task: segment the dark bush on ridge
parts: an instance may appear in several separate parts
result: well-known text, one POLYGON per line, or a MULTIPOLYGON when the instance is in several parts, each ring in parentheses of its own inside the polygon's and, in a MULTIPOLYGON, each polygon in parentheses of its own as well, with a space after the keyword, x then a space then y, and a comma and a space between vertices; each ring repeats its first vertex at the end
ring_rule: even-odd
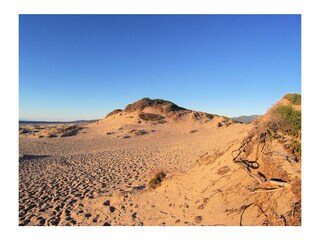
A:
POLYGON ((107 113, 106 118, 121 112, 123 111, 120 109, 116 109, 114 110, 108 114, 107 113))
POLYGON ((281 105, 274 109, 272 113, 272 119, 270 123, 271 126, 274 131, 280 131, 286 134, 298 137, 299 136, 301 135, 301 111, 294 109, 292 106, 288 105, 281 105))
POLYGON ((284 97, 284 98, 289 100, 292 104, 297 105, 301 105, 301 94, 300 94, 294 93, 296 94, 286 94, 284 97))
POLYGON ((156 99, 144 98, 140 99, 140 100, 126 106, 125 109, 126 112, 141 111, 148 107, 154 107, 162 109, 162 110, 167 112, 174 111, 185 110, 184 108, 180 107, 173 103, 173 102, 161 99, 156 99))

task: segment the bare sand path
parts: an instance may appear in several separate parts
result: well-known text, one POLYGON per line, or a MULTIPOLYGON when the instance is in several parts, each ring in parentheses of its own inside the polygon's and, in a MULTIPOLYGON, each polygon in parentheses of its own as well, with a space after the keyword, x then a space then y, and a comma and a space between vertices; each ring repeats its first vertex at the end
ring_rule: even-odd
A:
MULTIPOLYGON (((102 124, 98 125, 92 124, 75 136, 62 138, 37 138, 26 136, 20 136, 20 154, 25 156, 19 161, 19 219, 20 225, 138 225, 161 225, 162 223, 152 217, 157 208, 152 210, 148 209, 149 202, 142 203, 147 207, 141 207, 142 198, 152 202, 157 200, 149 197, 147 184, 154 172, 162 170, 167 172, 167 179, 174 178, 189 172, 191 167, 203 156, 222 153, 241 140, 246 136, 252 125, 236 124, 226 127, 216 127, 191 124, 168 124, 159 125, 147 124, 138 126, 131 124, 126 125, 124 130, 119 130, 114 133, 107 135, 108 130, 102 124), (108 201, 129 192, 134 193, 126 203, 114 206, 108 201), (148 134, 135 135, 136 128, 145 130, 148 134)), ((188 198, 192 198, 198 191, 190 191, 186 189, 190 194, 188 198)), ((166 224, 176 225, 181 222, 175 221, 166 221, 166 224)), ((179 205, 179 201, 167 204, 173 206, 179 205)), ((183 210, 177 206, 176 211, 182 214, 183 210)), ((188 220, 193 224, 197 222, 188 220)), ((162 198, 159 203, 161 206, 162 198)))

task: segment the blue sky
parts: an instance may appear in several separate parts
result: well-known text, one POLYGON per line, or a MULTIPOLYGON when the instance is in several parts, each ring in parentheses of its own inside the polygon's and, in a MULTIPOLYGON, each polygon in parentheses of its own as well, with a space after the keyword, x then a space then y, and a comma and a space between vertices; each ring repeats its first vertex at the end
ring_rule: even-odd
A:
POLYGON ((128 104, 145 97, 166 99, 186 108, 233 117, 241 115, 262 114, 287 92, 301 92, 301 15, 20 15, 19 24, 19 111, 21 120, 72 120, 101 118, 114 109, 123 108, 128 104))

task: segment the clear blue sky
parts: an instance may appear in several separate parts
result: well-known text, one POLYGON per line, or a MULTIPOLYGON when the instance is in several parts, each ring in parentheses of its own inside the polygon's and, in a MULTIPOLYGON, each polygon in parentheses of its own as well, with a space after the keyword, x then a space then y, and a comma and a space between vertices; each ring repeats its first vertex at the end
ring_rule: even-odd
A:
POLYGON ((94 119, 101 118, 114 109, 123 108, 128 104, 144 97, 168 99, 185 108, 234 117, 241 115, 262 114, 287 92, 301 92, 301 15, 20 15, 19 26, 19 106, 21 120, 63 120, 94 119))

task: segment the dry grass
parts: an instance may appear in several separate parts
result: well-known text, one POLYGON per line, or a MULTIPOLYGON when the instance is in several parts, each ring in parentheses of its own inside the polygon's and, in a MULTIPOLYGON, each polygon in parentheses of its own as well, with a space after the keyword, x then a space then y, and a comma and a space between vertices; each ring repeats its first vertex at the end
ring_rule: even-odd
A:
POLYGON ((39 138, 44 137, 50 138, 59 137, 67 137, 76 135, 83 127, 80 126, 75 124, 70 124, 72 125, 58 125, 51 128, 46 129, 39 134, 39 138))
POLYGON ((40 138, 48 138, 75 136, 80 130, 84 128, 85 127, 75 124, 71 124, 67 125, 63 124, 58 124, 60 125, 30 125, 24 126, 19 128, 19 134, 22 135, 31 135, 40 138))

